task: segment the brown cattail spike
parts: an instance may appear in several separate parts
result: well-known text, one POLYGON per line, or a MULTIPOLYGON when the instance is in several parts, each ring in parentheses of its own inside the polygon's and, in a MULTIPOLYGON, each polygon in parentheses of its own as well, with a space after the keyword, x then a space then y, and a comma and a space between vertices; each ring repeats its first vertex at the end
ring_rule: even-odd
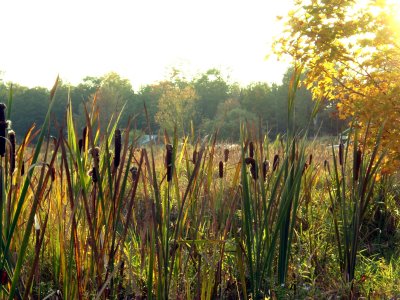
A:
POLYGON ((342 165, 343 165, 343 161, 344 149, 344 144, 341 142, 340 141, 339 148, 339 164, 342 165))
POLYGON ((15 132, 12 130, 10 130, 8 134, 8 137, 11 145, 10 154, 10 174, 12 174, 14 172, 15 168, 15 153, 16 145, 15 132))
POLYGON ((79 139, 78 142, 79 153, 82 153, 83 145, 83 139, 79 139))
POLYGON ((256 162, 254 158, 249 157, 245 159, 245 162, 247 165, 250 164, 250 172, 252 176, 253 179, 256 180, 258 179, 258 170, 256 162))
POLYGON ((254 158, 254 146, 253 142, 250 142, 249 145, 249 154, 250 158, 254 158))
POLYGON ((94 164, 95 166, 99 164, 100 160, 100 155, 99 157, 100 152, 100 148, 99 147, 95 147, 95 148, 89 150, 90 154, 91 154, 93 159, 95 163, 94 164))
POLYGON ((229 149, 225 149, 224 152, 224 162, 226 163, 229 159, 229 149))
POLYGON ((8 276, 7 271, 3 268, 1 269, 0 270, 0 285, 7 285, 8 281, 8 276))
POLYGON ((279 165, 279 156, 277 153, 274 157, 273 164, 273 171, 275 171, 279 165))
POLYGON ((265 182, 266 178, 269 168, 269 161, 265 160, 264 159, 263 166, 263 179, 265 182))
POLYGON ((87 127, 84 127, 83 131, 82 132, 82 148, 84 152, 86 148, 87 130, 87 127))
POLYGON ((0 103, 0 156, 3 157, 4 157, 6 150, 6 130, 8 126, 8 124, 5 117, 5 111, 7 107, 6 106, 4 103, 0 103))
POLYGON ((220 161, 219 164, 219 178, 223 178, 224 174, 224 165, 222 161, 220 161))
POLYGON ((50 172, 52 182, 54 182, 56 177, 56 172, 54 167, 51 168, 51 174, 50 172))
POLYGON ((192 156, 192 160, 193 164, 196 164, 197 160, 198 152, 195 150, 194 149, 192 156))
POLYGON ((354 181, 358 181, 359 177, 360 170, 362 159, 362 153, 361 149, 358 149, 356 153, 356 155, 354 163, 353 175, 354 181))
POLYGON ((92 178, 92 182, 95 183, 97 183, 98 179, 97 177, 96 168, 94 167, 93 166, 92 170, 89 171, 88 175, 92 178))
POLYGON ((172 163, 173 157, 173 147, 171 144, 167 144, 166 147, 166 155, 165 159, 167 171, 167 180, 169 183, 172 179, 173 169, 173 161, 172 163))
POLYGON ((312 164, 313 156, 311 153, 309 156, 309 160, 308 164, 311 165, 312 164))
POLYGON ((134 166, 135 167, 131 167, 130 170, 132 176, 132 180, 136 181, 135 180, 137 179, 138 169, 138 168, 134 166))
POLYGON ((121 150, 122 144, 121 131, 120 129, 116 129, 115 131, 114 140, 114 147, 115 151, 114 158, 114 168, 117 169, 120 163, 121 150))

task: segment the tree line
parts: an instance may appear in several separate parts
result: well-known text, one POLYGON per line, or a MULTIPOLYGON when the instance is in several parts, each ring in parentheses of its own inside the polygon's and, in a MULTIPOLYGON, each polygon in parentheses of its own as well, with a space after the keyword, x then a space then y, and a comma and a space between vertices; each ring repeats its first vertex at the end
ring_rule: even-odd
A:
MULTIPOLYGON (((193 131, 199 136, 215 132, 218 128, 220 138, 230 141, 237 141, 240 136, 240 122, 251 122, 260 124, 271 137, 285 133, 287 126, 287 100, 291 74, 290 68, 286 73, 280 85, 260 82, 243 87, 235 83, 231 83, 216 69, 211 69, 189 80, 175 69, 167 80, 143 86, 135 92, 130 81, 113 72, 100 77, 86 77, 76 86, 61 82, 58 88, 52 117, 55 124, 52 128, 55 134, 58 126, 64 125, 66 108, 70 100, 75 119, 83 127, 85 123, 84 105, 91 109, 93 105, 99 107, 99 118, 102 129, 106 129, 108 123, 122 111, 120 122, 122 128, 132 115, 136 129, 146 133, 156 133, 163 129, 170 133, 176 129, 179 135, 184 135, 193 131)), ((301 87, 297 92, 295 108, 295 126, 298 131, 308 127, 310 135, 335 135, 342 130, 344 122, 336 118, 336 104, 331 102, 319 104, 317 115, 310 124, 311 117, 315 104, 309 91, 301 87)), ((23 135, 34 123, 41 125, 48 107, 49 90, 42 87, 29 88, 16 84, 12 84, 12 113, 14 122, 12 128, 23 135)), ((0 101, 6 103, 10 93, 10 84, 0 81, 0 101)))

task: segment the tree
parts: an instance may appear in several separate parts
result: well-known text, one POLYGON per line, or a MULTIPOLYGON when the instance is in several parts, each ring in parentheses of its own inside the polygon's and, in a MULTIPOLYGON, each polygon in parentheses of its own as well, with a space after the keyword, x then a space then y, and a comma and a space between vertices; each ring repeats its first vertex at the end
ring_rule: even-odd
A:
POLYGON ((369 123, 370 136, 374 137, 383 123, 385 124, 383 136, 383 146, 389 150, 389 156, 397 162, 391 166, 398 166, 400 162, 400 141, 398 137, 400 133, 400 85, 398 80, 400 73, 399 23, 396 19, 396 15, 399 8, 389 4, 388 0, 381 0, 365 2, 350 0, 321 0, 301 1, 297 0, 294 9, 289 15, 284 36, 275 43, 275 51, 280 55, 288 54, 307 71, 304 83, 312 92, 314 98, 319 100, 324 99, 337 101, 340 118, 354 118, 364 131, 369 123))
MULTIPOLYGON (((122 78, 116 72, 111 72, 99 78, 91 77, 86 77, 85 84, 84 86, 80 85, 79 87, 85 91, 93 93, 86 100, 90 100, 92 105, 96 105, 96 107, 99 111, 100 124, 103 131, 107 126, 112 117, 115 119, 119 114, 126 103, 130 106, 132 105, 134 94, 131 83, 128 79, 122 78), (95 92, 96 97, 93 96, 95 92)), ((129 110, 125 109, 123 113, 120 121, 123 125, 127 121, 129 110)), ((84 118, 83 111, 80 111, 81 117, 84 118)))
POLYGON ((176 83, 168 81, 162 83, 162 93, 159 100, 158 107, 158 111, 155 118, 160 127, 171 133, 173 132, 176 126, 179 135, 184 134, 189 132, 190 126, 190 122, 195 119, 196 115, 195 105, 198 97, 194 88, 190 85, 183 86, 175 84, 176 83))
POLYGON ((200 119, 199 122, 203 119, 212 119, 214 118, 219 104, 224 102, 225 100, 229 98, 229 86, 223 78, 220 71, 216 69, 209 69, 206 73, 202 74, 197 78, 193 80, 193 85, 195 89, 198 96, 197 107, 199 114, 200 119))

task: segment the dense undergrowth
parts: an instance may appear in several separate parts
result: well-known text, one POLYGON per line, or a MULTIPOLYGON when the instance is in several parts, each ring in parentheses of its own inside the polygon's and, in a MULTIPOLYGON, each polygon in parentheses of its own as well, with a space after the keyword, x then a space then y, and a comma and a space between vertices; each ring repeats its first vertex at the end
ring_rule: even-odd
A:
POLYGON ((295 73, 289 94, 288 133, 272 142, 257 125, 243 124, 241 130, 241 144, 233 145, 219 143, 217 133, 201 139, 164 134, 163 139, 145 146, 138 145, 139 136, 132 136, 134 118, 127 124, 119 124, 117 117, 103 134, 99 130, 98 111, 85 107, 86 125, 83 132, 75 127, 71 107, 67 108, 65 127, 50 118, 55 87, 51 93, 50 106, 44 126, 38 132, 33 128, 25 134, 16 133, 18 144, 13 143, 13 132, 6 133, 6 119, 17 118, 18 111, 11 113, 12 101, 0 111, 0 132, 5 138, 0 139, 1 169, 1 260, 0 265, 1 299, 222 299, 357 298, 361 296, 375 298, 400 297, 399 233, 398 229, 400 192, 399 181, 395 174, 381 173, 380 163, 386 153, 380 147, 380 134, 371 138, 373 146, 358 134, 357 125, 351 128, 348 143, 325 147, 291 130, 292 110, 298 78, 295 73), (47 135, 49 126, 58 127, 59 134, 55 137, 47 135))

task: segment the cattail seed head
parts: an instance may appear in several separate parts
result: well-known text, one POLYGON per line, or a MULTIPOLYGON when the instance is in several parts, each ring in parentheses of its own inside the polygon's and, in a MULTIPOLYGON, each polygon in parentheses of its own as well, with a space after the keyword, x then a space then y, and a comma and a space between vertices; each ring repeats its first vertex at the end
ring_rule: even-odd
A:
POLYGON ((2 268, 1 270, 0 268, 0 285, 7 285, 8 281, 8 275, 6 270, 2 268))
POLYGON ((273 164, 273 171, 275 171, 279 165, 279 159, 280 161, 279 156, 277 153, 274 157, 273 164))
POLYGON ((82 148, 85 152, 86 146, 87 133, 87 129, 86 125, 83 129, 82 134, 82 148))
POLYGON ((138 169, 138 168, 134 166, 132 167, 131 167, 129 171, 130 171, 132 176, 132 180, 136 181, 135 180, 137 179, 138 169))
POLYGON ((114 140, 114 146, 115 151, 114 158, 114 168, 117 169, 120 163, 121 150, 122 144, 121 131, 120 129, 116 129, 115 131, 114 140))
POLYGON ((250 158, 254 158, 254 146, 253 142, 250 142, 249 145, 249 154, 250 158))
POLYGON ((89 152, 92 156, 93 160, 94 158, 95 164, 95 165, 97 164, 98 165, 100 161, 99 155, 100 153, 100 148, 98 147, 96 147, 91 149, 90 148, 89 152))
POLYGON ((343 161, 344 149, 344 144, 341 142, 340 141, 339 148, 339 164, 342 165, 343 165, 343 161))
POLYGON ((25 173, 25 163, 23 160, 22 162, 20 174, 22 177, 25 173))
POLYGON ((82 138, 78 140, 78 143, 79 153, 82 153, 83 145, 83 139, 82 138))
POLYGON ((89 171, 88 175, 92 178, 92 182, 95 183, 97 183, 98 179, 97 180, 96 168, 94 167, 93 166, 92 170, 89 171))
POLYGON ((6 150, 6 139, 5 141, 6 135, 6 130, 8 126, 8 124, 5 117, 5 111, 7 107, 6 106, 4 103, 0 103, 0 156, 3 157, 4 157, 6 150))
POLYGON ((354 161, 353 177, 354 181, 358 181, 359 177, 360 170, 362 159, 362 152, 360 148, 359 148, 356 153, 355 162, 354 161))
POLYGON ((309 156, 309 160, 308 164, 311 165, 313 159, 313 155, 311 153, 309 156))
POLYGON ((225 149, 224 152, 224 162, 226 163, 229 159, 229 149, 225 149))
POLYGON ((245 162, 247 165, 250 164, 250 171, 253 179, 256 180, 258 179, 258 170, 256 162, 254 158, 248 157, 245 160, 245 162))
POLYGON ((10 174, 12 174, 14 172, 15 168, 15 153, 16 145, 15 132, 12 130, 10 130, 8 134, 8 137, 11 145, 10 154, 10 174))
POLYGON ((173 165, 173 161, 172 163, 173 157, 173 147, 171 144, 167 144, 166 147, 166 155, 165 160, 167 171, 167 182, 169 182, 172 180, 173 168, 172 170, 173 165))
POLYGON ((56 172, 54 167, 51 168, 51 174, 50 172, 51 178, 51 179, 54 183, 56 176, 56 172))
POLYGON ((192 156, 192 160, 193 164, 196 164, 197 160, 198 152, 195 150, 194 149, 192 156))
POLYGON ((223 178, 224 174, 224 164, 221 160, 219 163, 219 178, 223 178))
POLYGON ((269 161, 265 160, 264 159, 263 166, 263 179, 265 182, 267 174, 269 170, 269 161))

